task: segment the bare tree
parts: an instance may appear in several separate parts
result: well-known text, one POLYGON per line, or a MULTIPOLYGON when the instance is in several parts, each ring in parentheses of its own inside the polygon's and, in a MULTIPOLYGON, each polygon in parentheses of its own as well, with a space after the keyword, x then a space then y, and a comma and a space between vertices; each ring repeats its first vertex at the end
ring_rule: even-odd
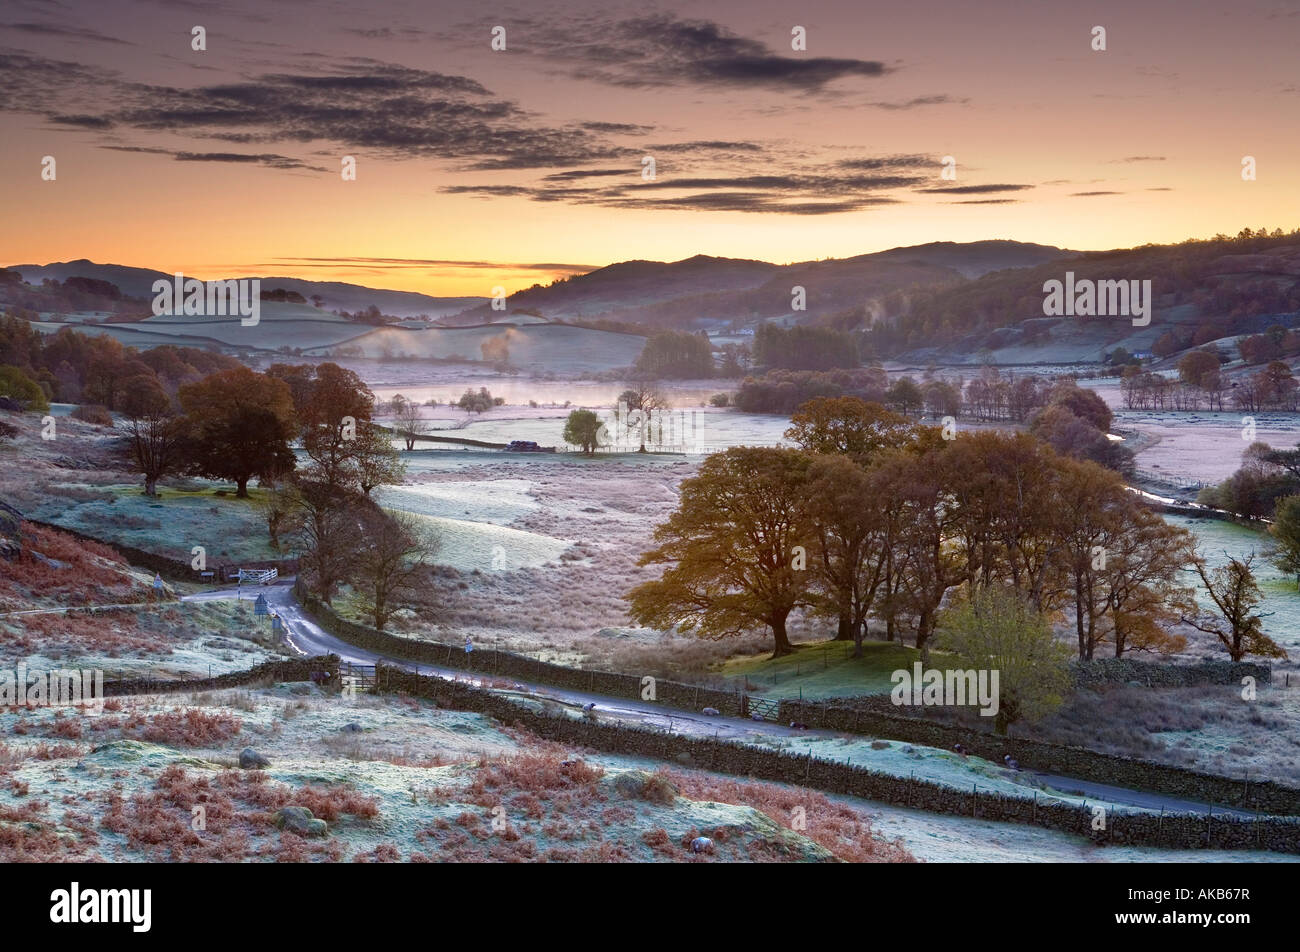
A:
POLYGON ((363 545, 364 535, 362 511, 378 508, 364 496, 319 482, 300 479, 292 527, 302 549, 301 566, 314 592, 328 604, 336 586, 347 578, 354 565, 356 551, 363 545))
POLYGON ((619 395, 619 404, 626 407, 626 418, 622 421, 629 430, 638 429, 640 447, 638 452, 647 453, 646 436, 649 431, 653 442, 652 429, 656 413, 672 408, 670 403, 654 381, 648 378, 637 378, 630 381, 628 387, 619 395))
POLYGON ((271 546, 278 551, 282 546, 281 534, 292 528, 294 515, 300 510, 301 503, 300 495, 296 487, 291 484, 284 484, 268 490, 261 497, 258 504, 266 521, 271 546))
POLYGON ((365 542, 356 554, 354 578, 357 582, 376 628, 383 630, 397 607, 395 603, 404 596, 412 595, 419 587, 419 581, 427 569, 427 562, 439 549, 439 541, 431 535, 411 515, 404 513, 389 513, 376 509, 366 516, 365 542))
POLYGON ((1199 553, 1193 564, 1218 612, 1219 618, 1209 614, 1183 620, 1199 630, 1216 636, 1227 650, 1232 661, 1239 662, 1248 654, 1270 657, 1286 657, 1285 651, 1263 632, 1262 619, 1271 614, 1256 611, 1262 598, 1251 567, 1255 557, 1253 552, 1242 560, 1230 556, 1227 564, 1211 570, 1199 553))
POLYGON ((182 444, 183 431, 170 399, 155 379, 141 375, 128 379, 123 389, 121 408, 127 419, 127 429, 129 437, 129 456, 144 479, 146 496, 157 496, 156 486, 159 479, 180 467, 183 462, 182 444))
POLYGON ((420 404, 416 402, 403 399, 398 395, 393 398, 392 407, 394 422, 393 428, 398 435, 404 439, 408 451, 413 450, 417 438, 429 432, 429 424, 421 417, 420 404))

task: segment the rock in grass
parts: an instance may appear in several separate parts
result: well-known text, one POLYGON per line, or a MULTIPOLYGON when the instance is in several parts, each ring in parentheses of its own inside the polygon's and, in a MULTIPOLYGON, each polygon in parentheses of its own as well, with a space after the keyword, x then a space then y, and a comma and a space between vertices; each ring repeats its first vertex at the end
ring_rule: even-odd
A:
POLYGON ((280 829, 290 831, 306 837, 316 837, 328 835, 328 825, 324 820, 316 818, 309 808, 298 806, 286 806, 276 811, 273 817, 274 824, 280 829))
POLYGON ((262 769, 270 766, 270 760, 251 748, 246 748, 239 754, 239 763, 241 768, 246 769, 262 769))
POLYGON ((678 792, 671 782, 662 776, 637 769, 632 769, 619 774, 613 781, 614 789, 625 799, 639 799, 670 806, 675 803, 678 792))

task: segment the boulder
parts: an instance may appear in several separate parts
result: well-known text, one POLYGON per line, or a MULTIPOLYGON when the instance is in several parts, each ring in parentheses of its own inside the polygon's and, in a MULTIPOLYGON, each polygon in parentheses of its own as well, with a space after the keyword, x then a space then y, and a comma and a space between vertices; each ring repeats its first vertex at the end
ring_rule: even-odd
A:
POLYGON ((239 754, 239 763, 241 768, 246 769, 263 769, 271 765, 269 759, 251 748, 246 748, 239 754))
POLYGON ((316 837, 328 835, 328 826, 325 820, 315 818, 310 809, 299 806, 286 806, 277 811, 273 816, 273 821, 277 828, 295 833, 307 837, 316 837))
POLYGON ((640 799, 671 806, 679 795, 677 789, 665 778, 637 769, 623 771, 613 779, 613 787, 624 799, 640 799))

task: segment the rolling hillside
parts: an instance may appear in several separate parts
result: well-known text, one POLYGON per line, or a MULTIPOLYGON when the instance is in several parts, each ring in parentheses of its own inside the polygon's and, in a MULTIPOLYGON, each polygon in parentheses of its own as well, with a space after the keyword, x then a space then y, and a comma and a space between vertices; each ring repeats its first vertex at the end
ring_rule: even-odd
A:
MULTIPOLYGON (((791 317, 821 322, 850 311, 881 311, 886 295, 918 288, 953 286, 993 270, 1027 267, 1075 253, 1053 247, 1008 241, 985 241, 966 244, 943 242, 853 257, 779 265, 759 261, 698 256, 676 262, 628 261, 517 293, 509 298, 510 307, 532 310, 554 320, 598 319, 646 325, 653 328, 698 329, 747 324, 757 320, 791 317), (805 287, 807 311, 791 313, 792 287, 805 287)), ((447 323, 479 323, 492 318, 490 309, 482 304, 458 314, 447 323)))
MULTIPOLYGON (((436 318, 459 312, 478 303, 482 299, 470 297, 434 297, 413 292, 378 289, 338 282, 320 282, 288 277, 260 277, 264 291, 280 288, 298 293, 309 300, 315 295, 321 296, 324 310, 360 311, 373 304, 383 313, 399 317, 413 317, 423 314, 436 318)), ((173 280, 173 275, 163 271, 110 264, 99 264, 83 259, 53 263, 45 265, 24 264, 8 266, 8 270, 17 271, 30 284, 39 284, 46 279, 63 281, 70 277, 85 277, 108 281, 117 286, 124 295, 149 301, 153 296, 152 287, 155 280, 173 280)), ((218 280, 209 275, 205 280, 218 280)))

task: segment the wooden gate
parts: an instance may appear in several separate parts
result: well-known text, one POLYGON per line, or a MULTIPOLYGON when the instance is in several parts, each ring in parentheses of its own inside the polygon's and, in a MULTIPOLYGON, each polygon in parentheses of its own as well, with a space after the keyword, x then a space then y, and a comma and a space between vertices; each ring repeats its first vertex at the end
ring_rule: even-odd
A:
POLYGON ((771 699, 765 699, 746 696, 745 700, 744 715, 753 719, 760 719, 775 722, 779 717, 779 701, 771 699))
POLYGON ((340 688, 345 691, 352 689, 357 692, 370 691, 374 689, 376 682, 376 673, 374 665, 364 665, 347 662, 340 662, 339 668, 340 688))

